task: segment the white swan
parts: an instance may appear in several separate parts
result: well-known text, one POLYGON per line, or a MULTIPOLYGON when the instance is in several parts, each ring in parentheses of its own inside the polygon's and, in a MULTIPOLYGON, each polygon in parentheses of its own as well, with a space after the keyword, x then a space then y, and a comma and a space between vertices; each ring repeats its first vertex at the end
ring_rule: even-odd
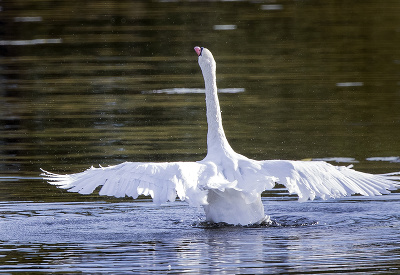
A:
POLYGON ((80 173, 65 175, 54 174, 43 170, 42 176, 51 183, 72 192, 78 192, 82 194, 88 194, 93 192, 95 188, 102 185, 99 194, 118 197, 130 196, 136 199, 138 195, 150 195, 155 203, 159 204, 169 201, 175 201, 176 196, 192 205, 202 205, 205 211, 207 221, 245 225, 263 222, 266 218, 261 200, 261 193, 265 190, 272 189, 276 182, 284 184, 290 193, 296 193, 301 201, 312 200, 317 197, 324 199, 348 196, 356 193, 367 196, 384 194, 400 185, 394 180, 400 180, 399 173, 376 175, 355 171, 348 167, 337 167, 322 161, 303 161, 269 160, 259 161, 250 159, 235 152, 228 143, 223 128, 220 108, 217 95, 216 76, 216 64, 210 51, 205 48, 195 47, 205 83, 208 130, 207 137, 207 155, 203 160, 195 162, 172 162, 160 163, 126 162, 115 166, 92 168, 80 173))

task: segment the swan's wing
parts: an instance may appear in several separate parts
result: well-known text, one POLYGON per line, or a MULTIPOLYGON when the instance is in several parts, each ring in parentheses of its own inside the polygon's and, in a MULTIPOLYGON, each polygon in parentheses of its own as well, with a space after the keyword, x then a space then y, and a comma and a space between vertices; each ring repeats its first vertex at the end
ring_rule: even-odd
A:
POLYGON ((151 195, 155 203, 160 204, 167 201, 175 201, 177 195, 181 200, 185 200, 194 205, 204 204, 206 200, 206 194, 202 187, 198 185, 198 179, 205 169, 203 164, 195 162, 146 163, 125 162, 121 164, 113 166, 96 168, 92 167, 84 172, 73 174, 61 175, 48 172, 44 170, 42 175, 50 184, 57 185, 61 188, 67 189, 72 192, 77 192, 81 194, 90 194, 99 186, 103 186, 98 194, 119 197, 129 196, 135 198, 141 195, 151 195))
POLYGON ((279 183, 284 185, 290 193, 296 193, 299 197, 299 201, 313 200, 316 196, 325 199, 342 197, 357 194, 368 196, 385 194, 399 186, 400 184, 394 180, 400 180, 399 173, 395 173, 382 175, 377 175, 360 172, 347 167, 334 166, 328 163, 321 161, 297 161, 275 160, 268 160, 264 161, 260 161, 264 171, 279 179, 279 183))

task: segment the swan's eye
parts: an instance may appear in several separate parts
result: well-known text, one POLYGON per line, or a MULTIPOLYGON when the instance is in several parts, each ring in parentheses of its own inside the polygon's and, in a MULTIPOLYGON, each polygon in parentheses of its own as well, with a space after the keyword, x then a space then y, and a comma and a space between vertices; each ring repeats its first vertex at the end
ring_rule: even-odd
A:
POLYGON ((202 56, 202 52, 204 48, 205 47, 201 47, 201 50, 199 56, 202 56))

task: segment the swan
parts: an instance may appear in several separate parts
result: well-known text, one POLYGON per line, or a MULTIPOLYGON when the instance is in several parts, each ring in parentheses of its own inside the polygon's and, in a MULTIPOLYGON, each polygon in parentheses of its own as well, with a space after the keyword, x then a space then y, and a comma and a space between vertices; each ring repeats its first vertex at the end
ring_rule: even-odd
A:
POLYGON ((217 94, 216 75, 216 63, 212 54, 207 48, 196 46, 194 49, 198 56, 198 61, 205 81, 206 113, 208 126, 207 139, 207 155, 203 160, 192 162, 125 162, 118 165, 96 168, 92 167, 84 172, 62 175, 49 172, 41 169, 43 179, 54 185, 72 192, 77 192, 81 194, 91 194, 97 187, 102 186, 98 194, 119 197, 129 196, 135 199, 140 195, 150 195, 155 203, 159 205, 168 201, 175 201, 177 197, 193 206, 203 206, 207 222, 240 225, 258 224, 268 221, 269 217, 265 215, 261 195, 262 191, 271 189, 278 183, 284 185, 290 193, 297 194, 300 202, 320 198, 324 199, 333 198, 338 198, 355 194, 370 196, 385 194, 399 187, 400 172, 380 175, 359 172, 349 167, 335 166, 323 161, 253 160, 235 152, 228 142, 223 129, 221 112, 217 94))

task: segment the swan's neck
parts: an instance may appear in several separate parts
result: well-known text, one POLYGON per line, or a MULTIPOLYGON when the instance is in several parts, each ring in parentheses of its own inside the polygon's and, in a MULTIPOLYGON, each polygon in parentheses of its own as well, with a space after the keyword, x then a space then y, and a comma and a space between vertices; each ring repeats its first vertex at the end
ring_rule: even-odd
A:
POLYGON ((207 115, 208 130, 207 139, 207 154, 209 155, 217 152, 221 150, 226 154, 230 154, 233 151, 227 140, 223 129, 221 112, 217 92, 216 77, 215 70, 211 70, 213 71, 203 72, 205 84, 206 103, 207 115))

